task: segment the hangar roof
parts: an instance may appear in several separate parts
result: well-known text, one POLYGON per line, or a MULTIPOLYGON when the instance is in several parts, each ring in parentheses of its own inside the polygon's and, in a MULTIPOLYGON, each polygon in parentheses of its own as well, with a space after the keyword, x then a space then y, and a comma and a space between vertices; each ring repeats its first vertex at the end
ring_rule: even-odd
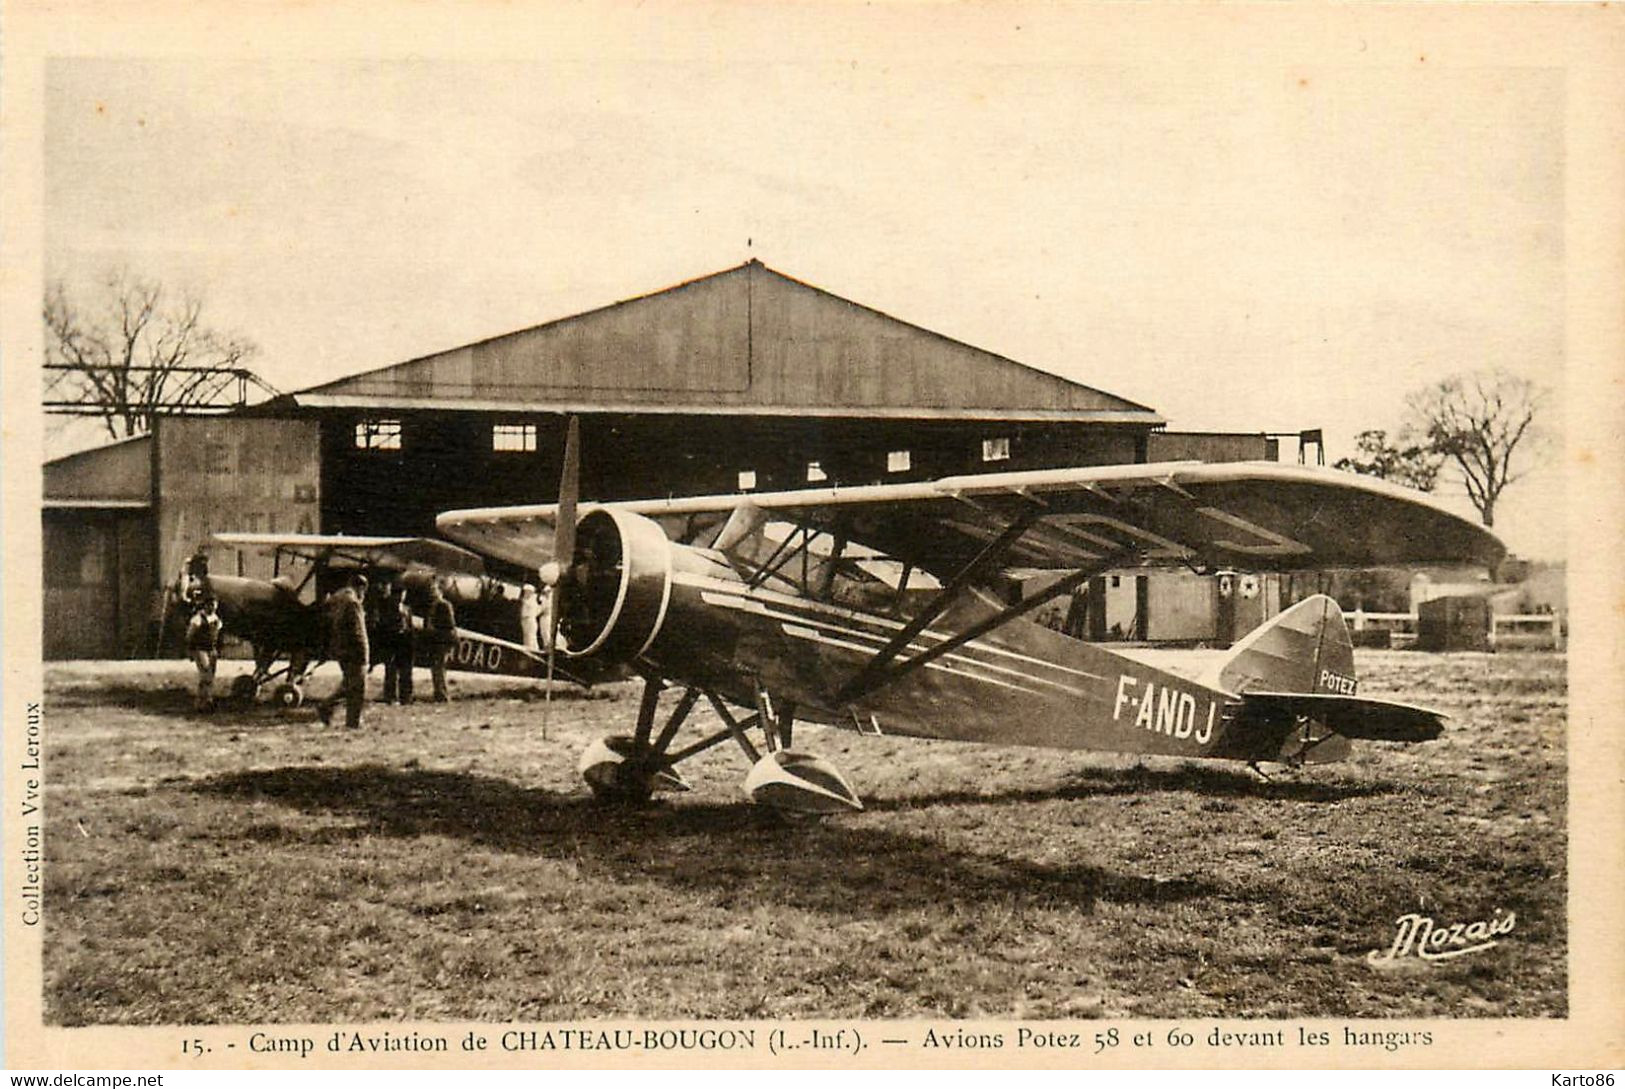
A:
POLYGON ((132 509, 150 506, 152 498, 152 435, 143 434, 54 459, 44 464, 42 505, 47 509, 132 509))
POLYGON ((298 391, 264 404, 313 408, 428 409, 498 412, 548 411, 1043 420, 1160 425, 1164 420, 1149 408, 943 336, 799 281, 752 260, 740 266, 588 312, 298 391))

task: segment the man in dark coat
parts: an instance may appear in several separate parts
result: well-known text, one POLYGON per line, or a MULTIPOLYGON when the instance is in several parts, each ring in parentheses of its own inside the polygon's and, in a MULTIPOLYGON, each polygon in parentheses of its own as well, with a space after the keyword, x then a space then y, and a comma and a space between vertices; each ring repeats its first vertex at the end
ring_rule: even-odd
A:
POLYGON ((380 608, 378 623, 380 636, 377 651, 385 665, 383 701, 387 703, 399 702, 404 704, 412 702, 413 686, 413 656, 415 640, 414 620, 404 586, 398 582, 392 585, 380 608))
POLYGON ((318 705, 318 715, 324 723, 330 723, 333 707, 342 699, 346 708, 346 728, 359 728, 365 696, 365 681, 369 663, 369 645, 364 604, 367 582, 364 576, 356 574, 345 587, 330 595, 325 604, 325 618, 327 626, 328 656, 338 663, 342 672, 342 680, 338 691, 318 705))
POLYGON ((430 663, 433 686, 433 698, 437 703, 449 700, 446 678, 447 660, 456 642, 456 621, 454 606, 445 596, 441 585, 438 581, 432 585, 430 603, 424 635, 430 656, 430 663))

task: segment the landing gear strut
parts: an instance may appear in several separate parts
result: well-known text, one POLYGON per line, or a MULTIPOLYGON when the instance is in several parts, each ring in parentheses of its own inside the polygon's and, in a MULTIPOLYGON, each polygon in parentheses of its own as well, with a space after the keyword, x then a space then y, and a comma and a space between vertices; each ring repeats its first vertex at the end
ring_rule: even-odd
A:
POLYGON ((677 761, 693 753, 686 750, 676 754, 668 753, 669 745, 701 694, 695 689, 688 689, 668 718, 658 737, 650 741, 662 685, 656 678, 646 678, 634 735, 616 735, 596 740, 583 751, 577 767, 596 797, 609 801, 636 803, 647 801, 655 790, 687 791, 690 787, 674 767, 677 761))
POLYGON ((295 654, 282 669, 272 669, 277 653, 266 654, 256 647, 253 674, 238 676, 231 681, 230 697, 245 702, 253 702, 267 686, 277 681, 271 691, 271 699, 279 706, 290 709, 299 707, 304 701, 304 683, 314 667, 305 654, 295 654))
POLYGON ((1347 758, 1351 747, 1348 739, 1308 716, 1297 715, 1295 727, 1276 756, 1271 759, 1297 770, 1307 764, 1334 762, 1347 758))
POLYGON ((794 705, 775 706, 765 688, 757 691, 755 712, 741 721, 715 693, 687 687, 657 735, 653 728, 663 682, 657 677, 646 677, 635 734, 599 738, 583 752, 578 768, 597 797, 620 802, 645 802, 655 790, 689 790, 676 768, 678 762, 732 739, 752 764, 743 788, 752 801, 794 815, 811 815, 863 809, 852 787, 832 764, 813 753, 792 751, 794 705), (722 721, 725 728, 680 749, 670 748, 682 725, 702 695, 722 721), (759 750, 750 738, 750 730, 760 726, 766 752, 759 750))

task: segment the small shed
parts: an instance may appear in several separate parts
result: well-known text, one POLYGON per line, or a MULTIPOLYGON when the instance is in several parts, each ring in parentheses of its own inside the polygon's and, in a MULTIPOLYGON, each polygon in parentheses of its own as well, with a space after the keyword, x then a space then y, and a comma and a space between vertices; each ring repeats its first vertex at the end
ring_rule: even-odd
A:
POLYGON ((320 497, 317 425, 311 421, 222 417, 161 417, 150 434, 50 461, 43 468, 42 520, 44 568, 43 656, 46 660, 128 657, 153 653, 159 644, 165 587, 196 548, 208 548, 214 573, 270 577, 270 560, 248 551, 221 549, 210 541, 216 531, 317 532, 320 497))
POLYGON ((1493 611, 1490 599, 1486 594, 1443 596, 1420 602, 1417 613, 1417 649, 1429 651, 1488 651, 1493 649, 1492 636, 1493 611))

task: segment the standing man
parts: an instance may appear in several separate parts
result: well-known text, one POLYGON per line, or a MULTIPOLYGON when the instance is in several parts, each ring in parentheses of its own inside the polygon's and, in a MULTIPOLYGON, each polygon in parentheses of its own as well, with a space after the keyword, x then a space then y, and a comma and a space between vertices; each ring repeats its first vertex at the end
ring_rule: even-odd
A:
POLYGON ((214 705, 212 690, 217 668, 222 622, 213 596, 204 596, 189 622, 186 635, 187 650, 197 668, 198 676, 194 705, 197 711, 205 713, 212 712, 214 705))
POLYGON ((346 705, 346 728, 359 728, 365 695, 365 681, 369 663, 369 648, 364 602, 367 586, 366 577, 356 573, 345 587, 330 596, 326 604, 328 655, 339 663, 342 673, 340 688, 331 696, 317 705, 318 715, 324 724, 330 723, 333 707, 342 699, 346 705))
POLYGON ((413 685, 412 675, 415 637, 414 620, 404 586, 397 581, 391 587, 382 607, 380 618, 380 640, 379 653, 385 665, 383 702, 408 704, 412 701, 413 685))
POLYGON ((447 660, 456 642, 456 624, 455 611, 451 602, 445 597, 441 583, 437 580, 432 585, 429 611, 426 624, 425 635, 430 654, 431 670, 433 685, 433 699, 437 702, 445 702, 449 700, 446 678, 446 668, 447 660))
POLYGON ((562 625, 555 634, 553 616, 557 594, 557 582, 544 588, 540 596, 541 613, 538 619, 538 632, 541 649, 547 649, 551 641, 556 643, 556 649, 561 652, 569 650, 562 625))

